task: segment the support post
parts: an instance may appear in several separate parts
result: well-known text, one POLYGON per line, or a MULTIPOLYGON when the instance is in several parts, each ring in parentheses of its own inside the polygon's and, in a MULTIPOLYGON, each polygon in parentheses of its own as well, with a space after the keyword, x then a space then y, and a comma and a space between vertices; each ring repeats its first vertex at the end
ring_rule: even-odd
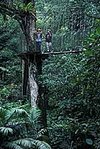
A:
POLYGON ((22 67, 24 67, 23 70, 24 68, 23 73, 24 73, 23 76, 23 96, 26 96, 27 95, 27 91, 28 77, 29 69, 29 65, 27 60, 24 60, 23 63, 24 66, 22 67))

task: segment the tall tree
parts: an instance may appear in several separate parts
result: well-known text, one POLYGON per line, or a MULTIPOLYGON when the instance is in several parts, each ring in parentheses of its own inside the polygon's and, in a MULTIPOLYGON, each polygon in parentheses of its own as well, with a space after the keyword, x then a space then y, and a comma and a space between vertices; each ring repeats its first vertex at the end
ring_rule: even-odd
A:
MULTIPOLYGON (((31 106, 36 108, 38 107, 37 102, 38 104, 38 97, 42 98, 41 97, 39 94, 39 88, 37 84, 36 73, 36 69, 38 65, 37 59, 41 59, 40 60, 42 64, 41 57, 38 57, 38 55, 35 50, 33 46, 34 40, 33 35, 35 28, 35 23, 36 19, 34 5, 35 7, 34 1, 32 0, 24 0, 20 3, 18 4, 16 0, 14 1, 9 1, 9 5, 8 6, 8 1, 0 2, 0 12, 5 15, 6 14, 12 17, 18 21, 21 27, 21 28, 26 40, 26 54, 24 55, 24 59, 23 63, 24 63, 23 87, 23 95, 25 95, 27 94, 27 90, 28 82, 29 82, 31 97, 31 106), (33 56, 32 60, 31 58, 28 54, 31 50, 32 51, 33 56)), ((41 108, 42 113, 41 114, 41 124, 42 128, 43 128, 47 127, 46 120, 46 112, 44 112, 42 111, 46 109, 41 108), (45 118, 45 124, 44 122, 43 118, 44 120, 45 118)))

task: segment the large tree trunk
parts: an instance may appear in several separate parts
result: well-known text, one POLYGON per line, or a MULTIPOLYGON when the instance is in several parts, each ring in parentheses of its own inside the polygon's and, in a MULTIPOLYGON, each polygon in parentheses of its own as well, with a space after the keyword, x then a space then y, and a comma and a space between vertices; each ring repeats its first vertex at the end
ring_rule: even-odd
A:
POLYGON ((29 82, 30 86, 31 100, 31 106, 35 108, 37 108, 38 92, 38 87, 37 83, 35 79, 36 79, 34 69, 35 71, 35 66, 33 66, 33 68, 31 63, 29 70, 29 82))
MULTIPOLYGON (((36 24, 35 26, 35 18, 31 16, 33 15, 28 12, 27 11, 23 20, 22 19, 23 27, 23 32, 25 36, 26 41, 27 51, 33 51, 34 57, 33 64, 32 64, 29 56, 27 56, 27 61, 31 63, 30 64, 26 64, 25 62, 25 68, 24 75, 26 79, 26 80, 24 80, 25 85, 27 85, 27 82, 26 81, 29 81, 30 94, 31 100, 31 104, 32 108, 39 108, 41 112, 39 119, 39 130, 43 129, 47 130, 47 122, 46 105, 46 101, 43 96, 43 92, 42 85, 37 84, 37 82, 40 80, 37 80, 38 76, 42 74, 42 61, 41 57, 42 59, 41 52, 39 57, 38 52, 36 53, 38 54, 34 53, 35 49, 33 49, 33 44, 35 43, 34 40, 33 35, 35 28, 36 24), (29 75, 27 78, 27 74, 29 74, 29 75), (28 80, 27 79, 28 78, 28 80)), ((26 4, 32 0, 28 0, 24 2, 26 3, 24 4, 26 4)), ((48 136, 48 132, 45 132, 46 136, 48 136)), ((25 91, 27 88, 28 87, 24 87, 25 91)))
MULTIPOLYGON (((25 46, 25 50, 28 51, 33 51, 33 52, 35 51, 34 46, 35 48, 34 43, 35 43, 34 40, 33 36, 35 28, 36 24, 35 26, 36 22, 35 22, 36 20, 34 19, 36 19, 32 13, 26 12, 25 11, 22 17, 21 23, 20 23, 23 33, 25 37, 25 42, 26 42, 25 46)), ((29 72, 29 66, 30 60, 28 56, 27 56, 25 61, 24 59, 24 67, 23 65, 24 69, 23 84, 23 95, 27 95, 28 89, 27 84, 28 86, 29 72)), ((23 1, 25 4, 26 5, 30 2, 32 2, 34 7, 34 1, 32 0, 23 0, 23 1)), ((30 78, 32 78, 31 76, 30 78)), ((31 91, 31 88, 30 89, 31 91)))
MULTIPOLYGON (((40 85, 36 83, 40 80, 37 80, 38 77, 36 76, 42 74, 42 60, 40 55, 40 57, 36 54, 34 52, 35 50, 33 48, 33 43, 35 43, 34 40, 33 35, 35 28, 36 24, 35 26, 35 22, 34 18, 35 19, 31 14, 27 12, 24 18, 23 23, 23 32, 25 36, 26 40, 27 51, 32 51, 33 49, 34 57, 33 65, 31 62, 29 57, 27 55, 28 62, 30 62, 29 66, 28 64, 29 69, 27 68, 27 64, 26 66, 26 70, 24 71, 26 76, 25 78, 27 79, 27 74, 29 74, 28 78, 29 82, 30 94, 31 100, 31 104, 32 108, 37 108, 37 107, 41 110, 41 114, 40 119, 41 123, 39 128, 42 127, 40 128, 45 128, 47 127, 46 110, 45 100, 42 96, 42 86, 38 86, 40 85)), ((28 87, 25 87, 25 91, 27 88, 28 87)), ((31 2, 29 1, 27 0, 27 2, 31 2)), ((27 86, 26 82, 25 83, 27 86)))
POLYGON ((24 18, 24 20, 22 20, 23 29, 22 27, 23 31, 24 35, 25 35, 26 44, 27 48, 26 46, 27 51, 35 51, 34 46, 34 40, 33 36, 35 28, 35 22, 33 17, 31 16, 33 15, 27 12, 24 18))
MULTIPOLYGON (((25 48, 27 52, 24 58, 24 68, 23 73, 24 71, 23 82, 23 95, 27 95, 27 90, 28 80, 30 85, 31 101, 31 105, 33 109, 39 107, 41 111, 41 118, 39 130, 42 130, 40 129, 45 128, 45 130, 47 126, 46 115, 45 105, 44 102, 45 100, 42 101, 42 97, 40 92, 41 88, 41 86, 38 90, 37 79, 36 74, 38 74, 38 75, 42 73, 42 65, 41 52, 40 55, 40 59, 34 48, 35 46, 33 48, 34 42, 35 44, 33 36, 35 28, 35 22, 36 20, 34 12, 24 11, 19 11, 15 9, 10 6, 11 2, 9 5, 7 3, 8 1, 6 1, 3 5, 3 3, 0 3, 0 8, 4 7, 3 8, 1 12, 5 14, 5 13, 11 16, 17 20, 20 24, 22 30, 25 37, 26 42, 26 46, 25 48), (28 54, 29 51, 33 51, 34 56, 33 61, 33 63, 34 65, 31 64, 30 56, 28 54), (34 67, 37 67, 37 71, 36 73, 36 68, 34 67), (40 98, 38 101, 38 97, 40 98), (6 2, 7 5, 5 5, 6 2), (40 105, 40 106, 37 105, 41 104, 40 105)), ((22 0, 22 2, 26 5, 30 3, 30 1, 33 5, 34 7, 34 0, 22 0)), ((12 1, 13 3, 13 0, 10 1, 10 2, 12 1)))

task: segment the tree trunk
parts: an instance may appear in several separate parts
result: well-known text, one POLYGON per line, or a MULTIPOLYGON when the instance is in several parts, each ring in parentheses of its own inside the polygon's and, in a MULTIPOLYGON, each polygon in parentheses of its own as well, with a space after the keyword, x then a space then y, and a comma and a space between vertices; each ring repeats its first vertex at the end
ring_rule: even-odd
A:
POLYGON ((31 63, 29 70, 29 82, 30 86, 31 100, 31 106, 35 108, 37 108, 37 104, 38 94, 38 87, 37 83, 35 79, 35 74, 34 69, 35 71, 34 65, 33 68, 31 63))
MULTIPOLYGON (((34 48, 35 47, 34 40, 33 36, 35 28, 35 20, 36 20, 34 12, 24 11, 24 12, 19 10, 19 13, 15 11, 15 10, 10 7, 6 7, 2 3, 0 9, 3 5, 3 10, 1 12, 5 10, 8 15, 12 16, 18 21, 20 25, 22 30, 25 37, 26 43, 26 48, 25 46, 26 51, 23 51, 27 53, 26 54, 24 58, 24 69, 23 74, 24 72, 23 81, 23 95, 27 95, 28 81, 29 81, 30 86, 31 100, 31 104, 32 108, 35 107, 35 108, 38 107, 38 103, 40 102, 41 104, 40 108, 42 112, 41 111, 40 131, 43 127, 44 128, 46 129, 47 125, 46 116, 45 101, 44 99, 42 102, 42 94, 40 93, 41 87, 38 89, 36 73, 39 75, 42 73, 42 64, 41 53, 38 54, 40 54, 40 58, 39 56, 36 52, 34 48), (33 61, 34 65, 31 64, 30 56, 28 54, 29 51, 33 51, 34 56, 33 61), (36 72, 36 68, 37 66, 37 70, 36 72), (38 101, 38 97, 40 98, 38 101)), ((23 0, 23 2, 26 6, 31 2, 33 5, 34 7, 34 0, 23 0)), ((10 2, 9 6, 11 4, 10 2)), ((6 2, 8 2, 7 0, 6 2)), ((13 0, 12 1, 13 3, 13 0)))
MULTIPOLYGON (((35 19, 33 15, 32 17, 32 13, 26 12, 24 12, 24 15, 22 17, 21 24, 20 24, 24 35, 25 37, 25 43, 26 41, 25 47, 26 51, 33 51, 33 52, 35 51, 34 46, 34 40, 33 35, 35 28, 35 19)), ((27 91, 28 87, 27 88, 29 76, 29 66, 30 60, 28 56, 27 56, 24 61, 24 69, 23 84, 23 96, 26 95, 27 95, 27 91)), ((33 4, 34 7, 34 1, 29 0, 25 1, 27 0, 23 1, 25 0, 22 1, 25 3, 26 6, 29 2, 32 2, 33 4)), ((29 78, 32 78, 32 76, 30 75, 31 77, 29 78)), ((30 89, 31 91, 31 88, 30 89)))
MULTIPOLYGON (((41 111, 41 113, 39 119, 39 123, 36 124, 39 124, 39 132, 42 129, 46 130, 46 132, 44 132, 47 137, 48 137, 47 125, 47 121, 46 106, 46 102, 44 98, 43 96, 42 98, 42 87, 37 84, 38 80, 37 79, 37 75, 43 74, 42 73, 42 60, 40 55, 40 57, 36 54, 34 53, 34 58, 33 65, 31 62, 28 56, 27 57, 27 61, 31 63, 27 65, 25 62, 25 66, 24 73, 25 74, 24 78, 26 78, 25 83, 25 88, 24 86, 23 91, 26 95, 27 84, 28 78, 29 80, 29 84, 31 99, 31 107, 37 109, 35 108, 39 108, 41 111), (30 76, 27 76, 28 75, 30 76)), ((26 42, 26 44, 27 48, 26 46, 27 51, 33 51, 33 52, 36 50, 34 49, 33 48, 33 44, 35 43, 34 40, 33 36, 36 24, 35 26, 35 18, 33 18, 31 14, 27 12, 25 15, 23 22, 22 20, 23 24, 23 32, 25 36, 26 42)), ((30 2, 30 0, 27 0, 27 2, 30 2)), ((35 48, 35 45, 34 46, 35 48)), ((41 53, 40 54, 41 56, 41 53)))

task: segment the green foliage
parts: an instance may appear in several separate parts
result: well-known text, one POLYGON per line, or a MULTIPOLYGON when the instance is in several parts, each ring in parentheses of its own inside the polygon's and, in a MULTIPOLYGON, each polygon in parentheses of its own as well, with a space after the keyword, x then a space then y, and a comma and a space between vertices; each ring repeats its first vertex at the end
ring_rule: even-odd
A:
POLYGON ((7 136, 9 134, 13 134, 13 129, 5 127, 0 127, 0 133, 1 133, 5 136, 7 136))
MULTIPOLYGON (((99 9, 95 2, 91 1, 91 3, 85 0, 86 1, 80 1, 76 0, 66 1, 65 0, 59 1, 52 1, 54 0, 48 1, 42 1, 38 0, 37 2, 36 0, 36 7, 38 20, 37 21, 37 27, 41 27, 43 30, 44 35, 48 28, 52 30, 53 36, 53 42, 52 40, 53 46, 53 50, 56 51, 66 50, 77 49, 83 48, 83 41, 89 34, 92 30, 94 25, 94 19, 91 17, 87 16, 90 14, 90 16, 95 15, 93 14, 98 14, 99 11, 96 10, 100 10, 99 9), (95 8, 95 10, 92 9, 95 8)), ((43 49, 45 49, 44 43, 43 43, 43 49)))
MULTIPOLYGON (((85 143, 88 138, 88 135, 94 133, 97 140, 99 140, 99 139, 96 135, 97 133, 100 134, 99 128, 100 120, 100 84, 99 86, 100 78, 100 73, 99 69, 100 63, 99 58, 100 60, 100 35, 99 33, 100 29, 99 24, 99 20, 95 20, 95 27, 89 37, 85 39, 84 44, 84 52, 78 56, 79 55, 74 55, 54 56, 49 58, 49 61, 46 61, 43 68, 43 76, 44 84, 48 86, 49 92, 48 91, 49 109, 48 124, 50 127, 50 132, 52 132, 51 137, 55 147, 56 149, 58 146, 58 141, 60 145, 61 144, 60 140, 68 139, 67 137, 71 138, 70 139, 67 145, 71 148, 71 142, 70 140, 73 140, 73 136, 77 137, 75 136, 81 134, 86 137, 83 137, 84 143, 85 143), (56 137, 58 138, 60 137, 60 139, 59 139, 55 139, 56 137)), ((96 149, 97 147, 96 141, 94 145, 96 149)), ((75 144, 72 145, 75 146, 75 144)))
POLYGON ((37 108, 32 108, 30 111, 30 120, 33 124, 37 121, 40 116, 41 111, 37 108))
POLYGON ((18 107, 10 109, 0 108, 0 131, 1 139, 0 137, 1 147, 7 147, 15 149, 17 148, 21 149, 28 148, 34 148, 47 149, 51 149, 49 145, 46 143, 42 141, 37 140, 30 138, 29 137, 28 131, 26 134, 25 133, 26 128, 28 129, 31 124, 31 129, 34 125, 34 123, 36 119, 36 116, 38 119, 39 111, 38 109, 34 109, 34 113, 33 110, 33 109, 28 113, 27 111, 21 108, 16 108, 18 107), (24 136, 25 134, 28 137, 24 138, 24 136), (25 131, 24 132, 24 133, 21 132, 25 131))
MULTIPOLYGON (((72 49, 77 49, 84 48, 84 52, 78 55, 72 55, 50 56, 48 60, 45 60, 43 67, 43 73, 42 78, 44 85, 48 86, 48 91, 46 93, 46 97, 49 103, 47 112, 48 128, 50 136, 51 141, 51 145, 55 148, 78 148, 80 143, 79 138, 80 140, 82 135, 81 143, 85 144, 91 144, 91 139, 89 135, 95 138, 94 139, 92 145, 93 148, 100 148, 99 142, 100 129, 99 131, 100 121, 100 72, 100 29, 99 25, 100 23, 100 19, 93 19, 99 16, 99 2, 91 0, 89 2, 85 0, 84 1, 74 0, 67 1, 65 0, 60 1, 58 0, 55 1, 51 0, 41 1, 36 1, 37 14, 38 18, 37 23, 37 27, 41 27, 43 30, 43 34, 49 27, 53 33, 53 49, 57 51, 72 49)), ((1 99, 6 102, 6 105, 2 104, 5 108, 0 108, 0 133, 1 135, 0 142, 3 147, 6 145, 10 148, 20 149, 25 148, 50 148, 49 145, 44 142, 35 140, 37 132, 34 127, 39 119, 40 110, 35 109, 31 109, 29 112, 29 107, 23 105, 19 105, 19 101, 13 108, 14 98, 18 97, 21 93, 21 66, 20 59, 16 56, 15 52, 18 53, 22 50, 25 51, 25 42, 19 27, 18 23, 11 19, 7 16, 4 22, 1 15, 0 20, 1 27, 0 32, 0 49, 2 50, 0 54, 0 73, 6 73, 6 76, 2 79, 1 83, 0 93, 1 99), (10 102, 10 95, 17 95, 13 97, 13 103, 7 103, 10 102), (18 135, 16 132, 10 125, 12 125, 17 128, 18 135), (24 44, 20 42, 23 38, 24 44)), ((20 1, 15 0, 13 4, 14 8, 15 8, 21 12, 34 12, 33 8, 32 3, 24 4, 20 1)), ((45 48, 44 43, 43 48, 45 48)), ((43 133, 40 131, 41 135, 43 133)))
POLYGON ((32 2, 31 2, 26 5, 25 3, 21 3, 17 4, 19 10, 26 12, 33 12, 34 10, 34 8, 32 2))
POLYGON ((0 32, 0 50, 9 49, 17 53, 21 50, 20 47, 21 49, 20 45, 21 43, 20 38, 21 40, 22 33, 20 29, 20 27, 17 21, 14 20, 8 16, 7 16, 6 20, 3 20, 3 18, 1 14, 0 17, 0 27, 1 25, 0 32))
POLYGON ((33 138, 25 138, 27 139, 22 139, 15 141, 14 141, 11 143, 7 144, 7 148, 8 147, 12 149, 20 149, 29 148, 30 149, 31 148, 36 149, 34 148, 43 149, 51 149, 51 147, 46 143, 42 141, 31 139, 33 138))

